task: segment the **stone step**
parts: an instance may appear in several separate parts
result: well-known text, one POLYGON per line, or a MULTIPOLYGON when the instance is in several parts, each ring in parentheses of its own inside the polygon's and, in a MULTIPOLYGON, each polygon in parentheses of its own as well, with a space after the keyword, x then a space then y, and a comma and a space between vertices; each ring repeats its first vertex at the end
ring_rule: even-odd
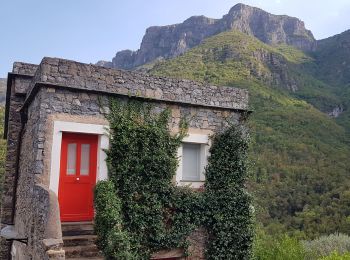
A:
POLYGON ((88 235, 93 235, 94 233, 94 227, 92 222, 63 222, 62 225, 62 234, 63 236, 88 235))
POLYGON ((91 244, 93 245, 77 246, 71 246, 62 248, 65 250, 65 255, 66 259, 79 258, 85 259, 94 258, 101 258, 102 256, 101 252, 100 252, 95 244, 91 244))
POLYGON ((64 245, 65 247, 76 246, 81 246, 95 244, 97 237, 96 235, 76 235, 72 236, 64 236, 63 239, 64 245))
POLYGON ((82 259, 96 260, 100 260, 104 259, 102 253, 98 249, 95 243, 97 238, 97 237, 94 233, 94 227, 92 222, 63 222, 62 227, 63 241, 66 259, 73 259, 77 260, 82 259))

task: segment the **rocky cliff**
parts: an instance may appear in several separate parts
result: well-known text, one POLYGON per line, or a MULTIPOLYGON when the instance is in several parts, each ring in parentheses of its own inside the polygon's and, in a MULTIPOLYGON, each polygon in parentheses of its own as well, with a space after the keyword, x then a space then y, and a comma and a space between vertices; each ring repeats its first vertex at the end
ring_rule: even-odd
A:
POLYGON ((263 42, 271 45, 278 44, 285 44, 292 45, 300 49, 309 51, 315 49, 316 42, 311 32, 305 28, 304 23, 296 18, 283 15, 274 15, 257 8, 242 4, 238 4, 230 9, 229 13, 225 15, 220 19, 213 19, 202 16, 193 16, 183 22, 183 23, 165 26, 154 26, 147 29, 141 44, 140 49, 136 51, 125 50, 118 52, 111 62, 113 63, 101 61, 97 64, 104 66, 126 69, 131 69, 150 62, 161 59, 166 59, 178 56, 191 48, 200 44, 204 39, 222 32, 232 30, 236 30, 257 38, 263 42))

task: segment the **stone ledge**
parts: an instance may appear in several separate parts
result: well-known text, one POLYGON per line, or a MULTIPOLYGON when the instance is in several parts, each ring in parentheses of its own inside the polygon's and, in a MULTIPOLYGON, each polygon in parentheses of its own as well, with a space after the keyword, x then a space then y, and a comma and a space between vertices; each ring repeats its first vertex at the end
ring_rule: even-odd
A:
POLYGON ((240 112, 244 112, 251 113, 251 110, 231 107, 225 106, 200 104, 196 103, 165 99, 139 96, 118 93, 114 92, 106 91, 102 91, 90 89, 85 89, 77 87, 71 88, 73 87, 68 87, 63 85, 41 82, 37 82, 33 87, 31 91, 27 96, 23 105, 20 110, 25 109, 31 102, 40 88, 44 87, 48 89, 49 92, 53 92, 56 88, 65 89, 69 90, 73 92, 84 92, 109 96, 123 97, 127 97, 141 100, 151 102, 160 102, 180 105, 189 106, 195 106, 215 109, 224 110, 230 110, 240 112))
POLYGON ((189 80, 152 76, 145 74, 135 72, 104 68, 99 66, 61 59, 55 58, 44 58, 41 62, 34 76, 26 97, 30 96, 37 83, 52 85, 58 85, 73 89, 95 91, 125 95, 184 103, 186 103, 216 107, 221 107, 244 110, 248 109, 248 92, 247 90, 224 86, 219 87, 189 80))

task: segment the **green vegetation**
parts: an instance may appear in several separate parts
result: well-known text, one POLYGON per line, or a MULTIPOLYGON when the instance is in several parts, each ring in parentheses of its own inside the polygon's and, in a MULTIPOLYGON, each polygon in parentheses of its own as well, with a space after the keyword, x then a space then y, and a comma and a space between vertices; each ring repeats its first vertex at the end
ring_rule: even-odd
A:
POLYGON ((200 227, 205 227, 209 234, 207 259, 250 259, 253 233, 251 199, 244 187, 247 173, 246 165, 248 141, 239 128, 232 126, 222 133, 213 136, 213 144, 210 150, 211 155, 208 159, 207 176, 204 192, 195 191, 185 187, 176 187, 172 181, 178 165, 177 151, 182 139, 186 134, 186 125, 184 121, 180 125, 180 131, 176 136, 171 135, 168 128, 170 116, 168 109, 158 113, 150 106, 134 101, 123 103, 112 101, 108 118, 110 125, 110 148, 106 151, 109 168, 109 181, 97 183, 95 194, 95 202, 96 214, 95 227, 98 238, 98 245, 108 259, 148 259, 152 253, 162 249, 184 248, 188 253, 188 234, 200 227))
POLYGON ((245 190, 245 184, 248 170, 247 165, 248 137, 244 135, 238 127, 232 126, 223 133, 216 134, 213 139, 213 143, 210 149, 210 155, 205 173, 206 177, 204 197, 205 197, 205 206, 208 216, 207 220, 204 226, 207 228, 210 238, 208 242, 207 255, 207 259, 250 259, 250 255, 253 236, 253 230, 251 201, 251 197, 245 190))
POLYGON ((308 253, 313 259, 317 259, 335 254, 338 254, 343 255, 347 253, 350 253, 350 238, 348 235, 342 234, 332 234, 328 236, 322 236, 314 240, 310 241, 303 241, 303 244, 308 253))
POLYGON ((310 241, 302 241, 297 236, 291 237, 285 234, 278 235, 274 236, 266 234, 262 229, 258 229, 255 239, 254 248, 254 260, 325 260, 323 259, 332 260, 330 259, 339 260, 344 260, 349 259, 350 253, 349 243, 350 241, 350 237, 342 234, 334 234, 327 236, 323 236, 318 239, 310 241))
POLYGON ((336 252, 333 252, 331 255, 321 258, 321 260, 350 260, 350 253, 340 254, 336 252))
POLYGON ((197 47, 174 59, 157 63, 150 72, 157 75, 191 79, 218 85, 224 85, 245 88, 250 91, 250 104, 254 112, 250 119, 254 143, 250 153, 251 159, 256 163, 249 186, 254 195, 258 222, 262 223, 267 233, 272 234, 286 232, 290 235, 311 239, 322 235, 336 232, 349 233, 350 227, 349 178, 350 160, 349 138, 348 134, 350 123, 340 117, 336 121, 321 111, 327 111, 341 101, 341 97, 326 83, 319 80, 308 72, 316 67, 313 58, 289 46, 269 46, 254 38, 238 32, 233 31, 220 34, 210 38, 197 47), (298 86, 298 90, 290 88, 293 84, 298 86))
POLYGON ((350 50, 349 46, 350 42, 350 30, 349 30, 342 33, 326 39, 319 41, 318 48, 316 52, 312 54, 318 65, 317 70, 313 71, 316 76, 326 82, 330 83, 334 86, 345 86, 349 84, 350 72, 350 50))
POLYGON ((98 238, 97 243, 99 248, 105 252, 105 255, 113 259, 135 259, 135 256, 132 251, 131 244, 128 234, 122 230, 122 225, 123 223, 121 209, 122 211, 122 205, 120 199, 116 195, 116 191, 113 182, 109 181, 102 181, 97 184, 95 190, 95 199, 94 197, 96 211, 95 222, 95 228, 98 238))
POLYGON ((261 230, 259 230, 255 238, 254 249, 254 255, 253 259, 256 260, 301 260, 305 259, 310 260, 303 246, 300 241, 295 238, 290 237, 286 235, 272 236, 265 233, 261 230))

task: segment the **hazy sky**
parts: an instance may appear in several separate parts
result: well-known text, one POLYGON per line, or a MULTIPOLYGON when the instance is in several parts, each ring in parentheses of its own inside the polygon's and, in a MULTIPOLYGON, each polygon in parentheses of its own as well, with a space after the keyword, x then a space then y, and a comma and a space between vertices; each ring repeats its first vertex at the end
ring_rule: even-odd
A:
POLYGON ((136 50, 139 46, 143 35, 147 27, 154 25, 164 25, 178 23, 193 15, 203 15, 213 18, 220 18, 229 11, 232 6, 239 2, 258 7, 274 14, 285 14, 297 17, 304 21, 308 29, 312 30, 316 39, 325 38, 342 32, 350 28, 350 0, 243 0, 239 1, 229 0, 1 0, 0 5, 1 10, 0 21, 0 77, 6 77, 8 71, 12 71, 12 62, 19 61, 38 63, 45 56, 66 58, 88 63, 94 63, 99 60, 111 60, 117 51, 128 48, 136 50))

